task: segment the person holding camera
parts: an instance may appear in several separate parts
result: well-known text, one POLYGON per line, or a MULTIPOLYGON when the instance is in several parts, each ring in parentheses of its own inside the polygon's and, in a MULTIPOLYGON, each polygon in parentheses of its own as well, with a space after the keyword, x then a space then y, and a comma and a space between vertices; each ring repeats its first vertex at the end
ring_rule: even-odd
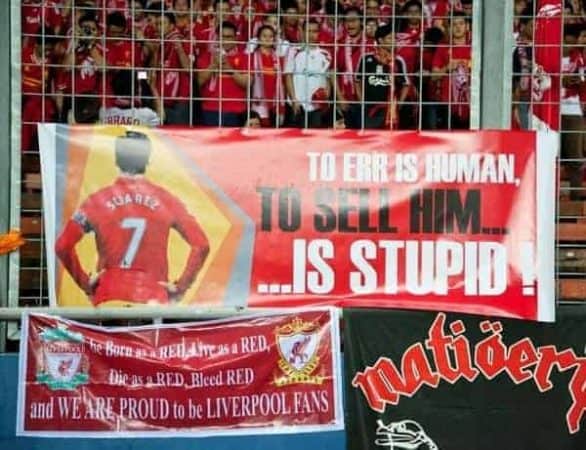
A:
POLYGON ((65 96, 92 95, 101 97, 103 90, 101 73, 105 68, 104 48, 100 45, 98 34, 99 29, 97 20, 92 13, 86 13, 78 21, 80 35, 74 36, 62 62, 63 69, 58 75, 56 88, 57 92, 56 100, 58 112, 62 118, 66 115, 69 105, 65 105, 65 96), (74 67, 73 72, 70 67, 74 67))
POLYGON ((158 69, 156 84, 162 98, 165 111, 166 124, 173 125, 186 125, 190 123, 189 110, 189 104, 191 96, 191 78, 190 73, 192 66, 193 55, 189 39, 182 35, 176 28, 175 15, 170 12, 166 12, 158 17, 157 27, 160 39, 164 42, 151 42, 153 50, 151 64, 158 69))
POLYGON ((230 22, 223 22, 219 28, 218 33, 221 37, 219 46, 212 51, 201 54, 197 62, 198 73, 197 78, 202 100, 202 124, 208 126, 218 126, 239 127, 244 124, 247 107, 247 98, 251 82, 249 56, 242 52, 237 44, 236 26, 230 22))

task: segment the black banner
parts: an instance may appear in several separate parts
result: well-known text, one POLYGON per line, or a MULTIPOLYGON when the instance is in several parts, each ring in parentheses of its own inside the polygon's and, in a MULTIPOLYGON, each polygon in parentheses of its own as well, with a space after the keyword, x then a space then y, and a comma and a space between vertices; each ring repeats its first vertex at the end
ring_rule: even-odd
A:
POLYGON ((347 427, 348 450, 408 449, 413 450, 487 450, 586 449, 586 309, 562 309, 555 324, 548 324, 456 314, 378 310, 344 310, 344 321, 347 427))

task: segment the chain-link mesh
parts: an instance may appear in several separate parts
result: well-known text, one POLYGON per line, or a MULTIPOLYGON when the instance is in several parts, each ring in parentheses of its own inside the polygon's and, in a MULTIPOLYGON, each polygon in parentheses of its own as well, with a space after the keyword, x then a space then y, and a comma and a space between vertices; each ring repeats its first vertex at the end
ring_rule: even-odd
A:
MULTIPOLYGON (((178 0, 161 2, 141 0, 22 1, 22 228, 29 242, 21 252, 20 305, 47 305, 47 285, 42 227, 41 185, 36 122, 48 122, 204 126, 225 126, 378 129, 466 129, 470 127, 473 9, 472 0, 218 0, 178 0)), ((583 282, 586 268, 586 229, 583 180, 584 144, 582 106, 583 66, 567 75, 579 92, 579 113, 566 118, 563 103, 561 120, 563 128, 559 228, 559 277, 564 279, 559 296, 568 299, 586 298, 583 282)), ((526 0, 516 0, 513 96, 512 118, 515 128, 531 128, 533 49, 532 21, 536 14, 536 4, 526 0)), ((569 1, 564 12, 564 31, 564 61, 578 65, 586 36, 582 1, 569 1)))

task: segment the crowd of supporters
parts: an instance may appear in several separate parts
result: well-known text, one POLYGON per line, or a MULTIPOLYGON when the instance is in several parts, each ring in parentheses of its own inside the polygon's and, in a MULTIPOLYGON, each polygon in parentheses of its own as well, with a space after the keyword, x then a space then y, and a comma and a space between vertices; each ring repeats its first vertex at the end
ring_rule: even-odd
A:
MULTIPOLYGON (((562 49, 560 106, 562 138, 561 145, 561 153, 563 164, 570 187, 570 199, 577 200, 582 198, 583 167, 586 156, 586 129, 584 121, 584 111, 586 107, 586 80, 585 76, 586 64, 586 7, 584 0, 565 0, 564 4, 563 19, 563 45, 562 49)), ((535 44, 535 32, 534 25, 536 14, 535 2, 528 0, 515 0, 514 29, 516 45, 513 55, 513 110, 512 123, 514 128, 529 129, 533 127, 531 110, 533 103, 540 101, 540 94, 543 88, 540 84, 547 83, 548 78, 540 73, 540 67, 534 62, 535 44)))
MULTIPOLYGON (((206 126, 319 127, 401 129, 466 129, 470 125, 471 37, 473 0, 22 0, 22 149, 36 150, 35 122, 45 121, 122 124, 129 123, 206 126)), ((586 101, 585 65, 586 25, 584 0, 565 0, 561 111, 564 134, 562 148, 564 157, 577 160, 586 156, 586 138, 583 112, 586 101)), ((531 128, 531 103, 535 101, 534 32, 535 2, 528 0, 515 0, 514 25, 516 47, 513 56, 513 127, 531 128)), ((581 162, 569 163, 569 175, 573 186, 581 181, 581 162)))
POLYGON ((468 128, 470 112, 471 34, 472 0, 175 0, 171 1, 125 0, 24 0, 22 6, 22 29, 23 149, 35 148, 34 123, 40 121, 166 124, 170 125, 241 126, 247 123, 253 126, 326 127, 406 129, 468 128))

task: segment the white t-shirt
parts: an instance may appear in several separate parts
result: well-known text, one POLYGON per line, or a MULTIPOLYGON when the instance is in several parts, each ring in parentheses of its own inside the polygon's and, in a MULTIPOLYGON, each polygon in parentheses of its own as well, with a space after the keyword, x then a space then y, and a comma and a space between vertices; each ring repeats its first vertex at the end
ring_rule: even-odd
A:
POLYGON ((313 104, 311 100, 314 93, 321 88, 327 89, 328 85, 328 73, 332 63, 330 55, 327 51, 319 47, 305 47, 292 47, 289 52, 285 66, 284 74, 292 74, 296 99, 306 111, 310 112, 318 109, 318 105, 313 104))
POLYGON ((150 108, 145 107, 139 108, 129 108, 123 109, 116 107, 112 107, 110 108, 101 108, 99 114, 100 122, 109 125, 140 125, 152 127, 160 126, 161 121, 157 113, 150 108))

